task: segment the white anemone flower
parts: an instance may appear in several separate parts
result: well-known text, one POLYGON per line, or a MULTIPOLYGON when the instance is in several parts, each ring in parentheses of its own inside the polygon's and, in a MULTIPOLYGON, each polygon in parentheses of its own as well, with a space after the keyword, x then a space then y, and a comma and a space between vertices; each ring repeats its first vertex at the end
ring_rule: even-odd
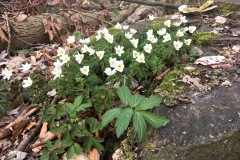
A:
POLYGON ((96 54, 100 60, 103 58, 105 51, 97 51, 96 54))
POLYGON ((151 41, 155 38, 153 34, 149 35, 147 35, 147 40, 150 41, 151 41))
POLYGON ((190 33, 194 33, 196 29, 196 26, 189 26, 189 31, 190 33))
POLYGON ((154 20, 155 18, 155 16, 150 14, 148 17, 150 21, 154 20))
POLYGON ((3 77, 3 79, 8 79, 9 80, 12 75, 12 70, 7 70, 9 69, 5 68, 2 70, 2 74, 1 74, 3 77))
POLYGON ((179 27, 181 24, 181 22, 176 22, 175 21, 174 26, 179 27))
POLYGON ((96 51, 90 47, 89 46, 88 51, 90 54, 88 55, 94 55, 96 51))
POLYGON ((133 51, 133 58, 137 58, 140 54, 140 53, 134 50, 133 51))
POLYGON ((116 61, 115 64, 114 68, 116 71, 123 72, 124 66, 124 65, 122 60, 118 60, 120 61, 116 61))
POLYGON ((75 36, 69 36, 67 40, 67 43, 70 44, 74 43, 75 41, 75 36))
POLYGON ((31 63, 25 63, 27 64, 22 64, 22 67, 18 69, 20 69, 24 72, 30 71, 29 70, 31 67, 31 63))
POLYGON ((166 34, 166 28, 161 28, 163 29, 160 29, 156 32, 161 36, 166 34))
POLYGON ((60 77, 62 73, 62 69, 60 68, 55 67, 52 72, 52 73, 54 76, 53 80, 54 79, 55 81, 55 79, 60 77))
POLYGON ((82 61, 84 57, 84 55, 83 54, 77 54, 74 56, 76 61, 77 61, 80 65, 82 61))
POLYGON ((182 47, 183 43, 184 42, 178 41, 174 41, 173 43, 176 50, 178 50, 182 47))
POLYGON ((152 45, 151 44, 147 44, 143 47, 145 52, 150 53, 151 53, 152 47, 152 45))
POLYGON ((116 72, 116 70, 114 69, 112 69, 108 67, 108 68, 105 69, 104 73, 105 73, 109 76, 111 76, 115 74, 116 72))
POLYGON ((125 36, 127 39, 131 39, 133 35, 134 34, 129 33, 131 32, 127 32, 126 31, 125 36))
POLYGON ((185 39, 184 42, 186 45, 190 45, 192 40, 193 39, 185 39))
POLYGON ((147 36, 153 36, 153 30, 151 29, 149 29, 146 33, 147 36))
POLYGON ((183 23, 184 23, 188 22, 186 18, 186 16, 181 16, 180 18, 180 22, 183 23))
POLYGON ((102 36, 101 37, 101 33, 99 34, 98 34, 95 36, 96 40, 96 41, 100 40, 102 36))
POLYGON ((113 35, 109 34, 105 34, 104 37, 109 43, 113 43, 114 38, 113 35))
POLYGON ((171 20, 168 20, 164 22, 164 25, 168 27, 172 26, 171 25, 171 20))
POLYGON ((81 73, 87 76, 88 76, 89 72, 89 66, 82 66, 84 67, 80 68, 81 73))
POLYGON ((64 48, 60 47, 59 47, 57 51, 57 56, 60 56, 66 54, 66 52, 64 48))
POLYGON ((163 42, 166 42, 171 40, 171 35, 168 33, 167 33, 162 37, 164 38, 163 42))
POLYGON ((124 52, 124 46, 117 45, 119 46, 115 47, 115 51, 117 55, 121 57, 121 56, 124 52))
POLYGON ((135 48, 139 47, 138 46, 138 44, 139 40, 137 39, 133 39, 135 38, 131 39, 130 41, 135 48))
POLYGON ((29 76, 27 80, 23 80, 23 88, 25 88, 30 87, 33 83, 32 79, 31 79, 29 76))
POLYGON ((124 25, 122 26, 123 30, 126 30, 130 27, 128 25, 124 25))
POLYGON ((88 52, 89 48, 85 43, 81 49, 81 52, 84 53, 88 52))
POLYGON ((145 63, 145 57, 143 53, 139 55, 136 59, 137 62, 141 63, 145 63))
POLYGON ((63 64, 61 61, 57 60, 57 61, 52 64, 56 67, 54 68, 60 68, 64 65, 63 64))
POLYGON ((102 32, 105 36, 105 34, 109 34, 109 32, 107 28, 105 28, 101 30, 101 34, 102 32))
POLYGON ((185 35, 184 34, 181 30, 178 30, 176 34, 177 37, 181 37, 185 35))
POLYGON ((89 44, 90 42, 90 38, 85 38, 87 39, 80 39, 79 42, 83 44, 89 44))
POLYGON ((133 34, 137 33, 137 30, 133 29, 130 29, 130 33, 133 34))
POLYGON ((117 23, 114 28, 120 30, 122 29, 122 25, 119 23, 117 23))
POLYGON ((185 32, 186 32, 190 29, 188 27, 184 27, 183 30, 185 32))
POLYGON ((64 56, 63 54, 60 58, 60 61, 61 59, 63 64, 64 64, 68 62, 69 60, 70 62, 70 58, 66 53, 64 56))
POLYGON ((110 57, 109 60, 110 66, 114 68, 115 64, 117 60, 118 59, 110 57))
POLYGON ((153 37, 151 41, 151 43, 157 43, 158 39, 155 37, 153 37))

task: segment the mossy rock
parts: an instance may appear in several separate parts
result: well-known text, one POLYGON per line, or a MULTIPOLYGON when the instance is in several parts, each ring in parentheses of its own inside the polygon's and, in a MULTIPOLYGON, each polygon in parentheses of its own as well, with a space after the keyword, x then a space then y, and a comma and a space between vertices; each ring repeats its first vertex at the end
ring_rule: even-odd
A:
POLYGON ((203 93, 196 96, 192 93, 191 99, 195 102, 191 104, 182 104, 170 109, 167 107, 162 106, 156 108, 156 112, 170 120, 170 122, 166 127, 155 130, 155 129, 150 130, 148 136, 148 140, 144 146, 147 146, 140 155, 140 159, 149 160, 157 159, 162 160, 233 160, 238 160, 240 156, 240 120, 239 116, 240 104, 240 83, 233 83, 231 87, 226 87, 220 86, 213 90, 207 93, 203 93))
POLYGON ((210 40, 212 40, 218 36, 222 35, 221 34, 217 34, 206 32, 197 32, 192 35, 192 39, 195 44, 199 46, 202 46, 204 44, 209 43, 210 40))

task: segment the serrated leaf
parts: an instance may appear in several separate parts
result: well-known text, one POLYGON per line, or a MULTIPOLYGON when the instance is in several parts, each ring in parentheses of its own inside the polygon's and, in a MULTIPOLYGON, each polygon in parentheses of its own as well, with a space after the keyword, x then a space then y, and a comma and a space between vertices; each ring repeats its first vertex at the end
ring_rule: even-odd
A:
POLYGON ((75 153, 73 144, 72 146, 71 146, 68 148, 66 156, 67 156, 67 159, 71 159, 72 158, 74 153, 75 153))
POLYGON ((81 95, 79 96, 74 100, 74 104, 75 108, 79 106, 80 106, 80 105, 82 102, 83 96, 81 95))
POLYGON ((145 100, 147 99, 143 96, 139 94, 136 94, 130 97, 130 102, 129 104, 131 107, 135 107, 140 104, 145 100))
POLYGON ((128 87, 124 86, 123 87, 119 87, 117 90, 118 95, 122 102, 126 105, 128 105, 130 101, 130 97, 132 96, 130 91, 128 87))
POLYGON ((55 133, 60 133, 64 131, 67 126, 65 125, 67 124, 63 124, 58 127, 52 128, 50 131, 50 132, 55 133))
POLYGON ((88 136, 84 141, 83 147, 84 145, 84 151, 85 153, 89 152, 91 145, 91 140, 88 136))
POLYGON ((169 121, 169 120, 162 117, 156 114, 144 111, 140 111, 139 113, 141 113, 144 117, 145 120, 151 125, 156 128, 158 128, 162 126, 165 126, 169 121))
POLYGON ((81 147, 78 143, 75 143, 73 144, 75 152, 77 155, 80 155, 81 151, 81 147))
POLYGON ((137 107, 136 106, 137 110, 147 110, 152 108, 158 105, 162 102, 163 98, 161 95, 156 95, 152 96, 148 98, 142 103, 137 107))
POLYGON ((85 111, 85 109, 91 107, 93 105, 90 103, 84 103, 86 104, 82 104, 77 108, 76 109, 77 112, 81 110, 85 111))
POLYGON ((97 120, 95 118, 91 117, 86 120, 86 121, 90 126, 90 132, 93 133, 94 129, 95 129, 97 124, 97 120))
POLYGON ((102 151, 104 150, 104 146, 100 143, 104 141, 103 140, 97 137, 92 137, 91 140, 94 146, 97 150, 102 151))
POLYGON ((47 148, 52 148, 52 144, 51 141, 48 140, 45 145, 47 148))
POLYGON ((51 147, 56 148, 60 143, 60 139, 57 139, 53 144, 53 146, 51 147))
POLYGON ((56 152, 54 153, 61 154, 65 152, 65 150, 61 148, 58 148, 53 151, 56 152))
POLYGON ((48 160, 49 158, 50 151, 48 152, 46 152, 41 155, 40 160, 48 160))
POLYGON ((131 118, 132 118, 133 110, 129 108, 125 108, 118 117, 118 118, 115 124, 117 136, 119 138, 122 134, 127 128, 129 125, 131 118))
POLYGON ((68 147, 72 145, 73 143, 74 142, 70 139, 67 139, 63 140, 63 142, 61 144, 62 147, 68 147))
POLYGON ((121 113, 123 109, 121 108, 115 108, 111 109, 104 113, 102 117, 101 128, 103 128, 115 118, 121 113))
POLYGON ((75 106, 74 105, 70 103, 66 103, 66 106, 67 110, 71 112, 75 110, 75 106))
POLYGON ((75 36, 76 40, 80 40, 80 37, 81 39, 84 35, 82 32, 78 31, 74 31, 73 35, 75 36))
POLYGON ((139 112, 135 111, 133 115, 133 124, 134 130, 136 133, 138 137, 138 140, 141 141, 145 139, 146 138, 147 128, 146 123, 144 119, 143 114, 142 116, 139 112))

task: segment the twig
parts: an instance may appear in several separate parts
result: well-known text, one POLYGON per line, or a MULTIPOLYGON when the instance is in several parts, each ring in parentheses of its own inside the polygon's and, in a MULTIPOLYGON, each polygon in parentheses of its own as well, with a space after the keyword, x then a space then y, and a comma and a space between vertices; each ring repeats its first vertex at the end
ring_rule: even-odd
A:
POLYGON ((40 117, 39 121, 38 121, 36 126, 31 132, 27 138, 26 138, 18 145, 17 150, 19 151, 23 151, 25 150, 27 146, 35 136, 37 134, 41 127, 42 123, 42 117, 40 117))
POLYGON ((157 2, 142 0, 120 0, 123 1, 129 2, 136 3, 144 5, 154 6, 158 6, 165 7, 171 9, 179 9, 177 8, 181 5, 170 4, 170 3, 157 2))
POLYGON ((5 18, 7 27, 8 35, 8 43, 7 50, 6 51, 8 55, 9 53, 11 42, 11 38, 10 27, 9 23, 8 14, 9 13, 5 12, 5 18))
POLYGON ((169 68, 155 78, 156 81, 159 81, 163 79, 166 74, 170 71, 170 68, 169 68))
POLYGON ((127 10, 124 14, 122 14, 118 17, 112 20, 111 23, 113 24, 120 23, 127 19, 130 15, 134 13, 134 12, 139 6, 139 4, 137 4, 132 6, 131 7, 131 8, 127 10))

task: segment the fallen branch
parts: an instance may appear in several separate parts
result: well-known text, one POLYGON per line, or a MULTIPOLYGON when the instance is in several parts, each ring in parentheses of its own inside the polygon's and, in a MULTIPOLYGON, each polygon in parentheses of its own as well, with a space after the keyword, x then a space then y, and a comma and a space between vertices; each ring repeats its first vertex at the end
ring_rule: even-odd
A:
POLYGON ((121 0, 124 1, 129 2, 136 3, 144 5, 155 6, 159 6, 171 9, 179 9, 177 8, 181 5, 169 4, 171 3, 156 2, 150 1, 136 0, 121 0))

